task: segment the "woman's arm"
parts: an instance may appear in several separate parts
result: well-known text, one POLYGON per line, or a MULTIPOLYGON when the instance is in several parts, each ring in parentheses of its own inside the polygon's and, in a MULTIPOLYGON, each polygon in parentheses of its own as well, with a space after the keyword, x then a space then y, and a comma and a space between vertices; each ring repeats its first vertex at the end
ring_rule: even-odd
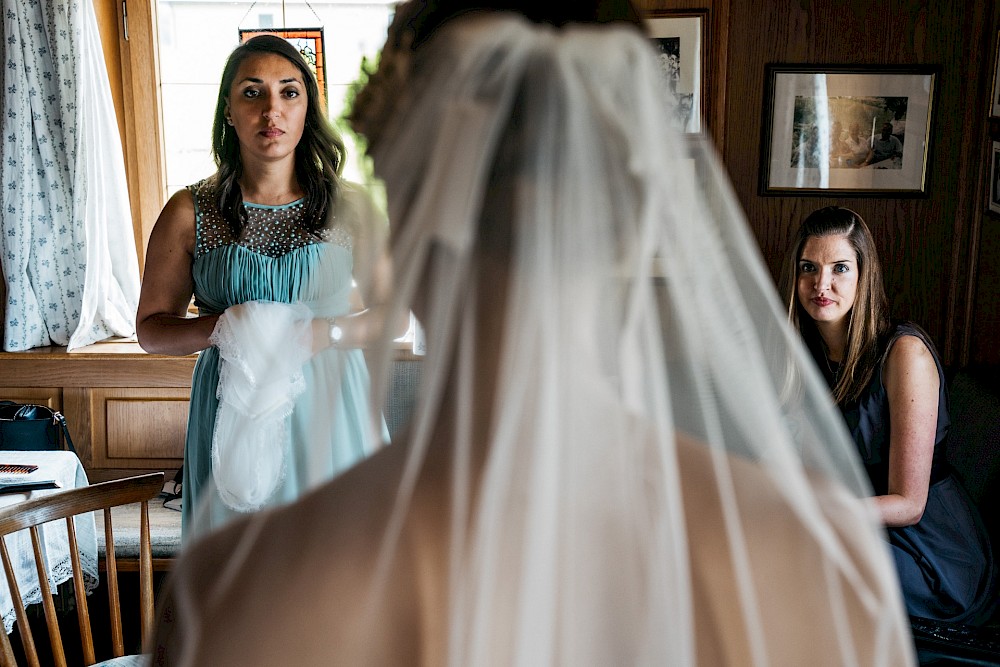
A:
MULTIPOLYGON (((313 345, 314 353, 332 346, 340 348, 363 348, 378 340, 386 324, 387 298, 389 281, 391 277, 388 269, 389 257, 380 257, 377 262, 385 266, 378 271, 385 276, 379 280, 380 288, 373 298, 371 305, 367 305, 359 287, 353 289, 350 297, 352 313, 334 318, 315 318, 312 323, 313 345), (335 344, 330 337, 330 330, 333 319, 340 330, 341 338, 335 344)), ((394 327, 393 337, 400 337, 408 328, 408 313, 399 326, 394 327)))
POLYGON ((928 492, 937 425, 940 380, 936 364, 930 351, 921 339, 914 336, 902 336, 892 346, 882 373, 889 400, 890 434, 888 495, 875 497, 876 505, 885 525, 892 527, 911 525, 919 521, 925 508, 928 492))
POLYGON ((213 315, 194 318, 187 317, 187 311, 194 289, 192 271, 195 242, 195 213, 193 197, 189 191, 183 189, 172 196, 159 216, 150 236, 137 313, 137 330, 138 340, 143 349, 152 353, 179 355, 191 354, 209 347, 209 338, 219 316, 213 315))

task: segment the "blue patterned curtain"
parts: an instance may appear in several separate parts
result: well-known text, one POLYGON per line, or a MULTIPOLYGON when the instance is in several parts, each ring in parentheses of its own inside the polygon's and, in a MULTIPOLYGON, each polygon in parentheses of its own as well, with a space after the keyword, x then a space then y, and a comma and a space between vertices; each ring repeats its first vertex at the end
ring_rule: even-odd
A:
POLYGON ((3 346, 8 352, 55 344, 76 348, 114 336, 133 336, 139 279, 121 146, 93 5, 90 0, 0 0, 3 12, 0 87, 3 130, 0 145, 0 262, 5 282, 3 346))

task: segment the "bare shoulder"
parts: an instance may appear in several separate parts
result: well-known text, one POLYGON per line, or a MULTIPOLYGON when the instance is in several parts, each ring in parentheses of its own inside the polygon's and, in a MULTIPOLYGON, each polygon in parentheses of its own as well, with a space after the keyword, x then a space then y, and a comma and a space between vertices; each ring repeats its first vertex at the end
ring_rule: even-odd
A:
POLYGON ((195 204, 193 194, 187 189, 181 189, 176 192, 170 197, 162 210, 158 220, 173 222, 179 219, 188 220, 193 224, 195 215, 195 204))
POLYGON ((411 564, 406 557, 397 557, 382 571, 377 566, 398 489, 402 458, 393 445, 293 503, 234 522, 187 547, 174 572, 159 614, 156 650, 164 654, 194 656, 193 664, 283 664, 310 665, 391 664, 402 655, 415 650, 416 637, 403 632, 377 638, 366 635, 381 628, 409 627, 415 601, 405 582, 414 578, 411 564), (382 620, 377 624, 363 622, 371 612, 382 620))
POLYGON ((924 341, 916 335, 902 335, 893 343, 888 352, 883 373, 883 381, 890 392, 901 383, 916 382, 932 385, 938 384, 940 380, 934 356, 924 341))
POLYGON ((745 536, 751 546, 760 538, 759 546, 765 553, 775 546, 773 540, 779 532, 795 540, 812 541, 815 537, 814 531, 805 529, 810 519, 796 505, 818 509, 827 520, 839 513, 850 516, 851 521, 864 521, 869 512, 864 500, 851 493, 844 484, 817 471, 806 468, 789 468, 779 474, 779 467, 773 464, 763 464, 736 454, 714 454, 710 445, 690 436, 677 434, 678 457, 685 508, 690 510, 698 525, 692 530, 705 533, 705 539, 725 538, 725 530, 720 534, 714 530, 722 527, 727 519, 724 494, 719 487, 728 486, 737 499, 740 517, 749 529, 745 536), (815 505, 803 498, 800 504, 788 492, 793 486, 808 491, 819 502, 815 505), (799 479, 790 479, 789 473, 799 479))
POLYGON ((748 624, 732 603, 748 590, 755 591, 754 609, 773 664, 815 664, 817 655, 844 655, 843 632, 851 633, 853 655, 843 657, 850 664, 872 664, 881 642, 888 642, 900 656, 899 664, 906 664, 908 645, 903 627, 893 627, 887 636, 879 630, 886 622, 880 616, 896 602, 892 571, 874 527, 872 508, 837 481, 806 470, 777 473, 775 467, 731 454, 718 455, 706 444, 688 436, 678 436, 677 446, 698 643, 699 664, 741 664, 750 653, 754 638, 746 632, 748 624), (796 501, 803 491, 810 496, 796 501), (861 529, 867 523, 873 530, 861 529))
POLYGON ((894 341, 888 352, 887 364, 924 364, 929 363, 934 366, 933 356, 926 343, 916 335, 904 334, 894 341))
POLYGON ((175 247, 179 244, 189 250, 193 251, 195 240, 195 218, 196 212, 194 199, 192 193, 187 189, 182 189, 174 193, 168 200, 157 219, 151 234, 150 241, 154 246, 164 244, 175 247))
POLYGON ((750 529, 745 535, 749 546, 766 550, 776 544, 770 540, 779 539, 782 534, 798 538, 802 520, 791 508, 787 495, 771 471, 754 461, 734 454, 713 452, 713 447, 691 436, 677 434, 677 457, 680 473, 683 506, 688 516, 690 547, 693 551, 728 553, 730 546, 726 541, 731 537, 726 526, 732 517, 727 515, 727 493, 732 493, 738 502, 740 520, 750 529))

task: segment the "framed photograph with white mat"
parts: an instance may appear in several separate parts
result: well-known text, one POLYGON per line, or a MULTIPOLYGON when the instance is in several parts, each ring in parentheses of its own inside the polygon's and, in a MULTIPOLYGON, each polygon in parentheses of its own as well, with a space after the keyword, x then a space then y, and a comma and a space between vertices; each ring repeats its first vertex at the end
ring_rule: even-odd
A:
POLYGON ((649 35, 659 57, 666 87, 676 104, 668 120, 678 129, 688 133, 700 133, 704 131, 702 124, 707 104, 707 89, 705 85, 705 70, 707 47, 706 30, 708 14, 707 10, 651 10, 645 13, 649 35))
POLYGON ((835 195, 909 197, 926 196, 935 97, 940 69, 935 66, 879 66, 775 64, 766 66, 760 178, 760 195, 835 195))

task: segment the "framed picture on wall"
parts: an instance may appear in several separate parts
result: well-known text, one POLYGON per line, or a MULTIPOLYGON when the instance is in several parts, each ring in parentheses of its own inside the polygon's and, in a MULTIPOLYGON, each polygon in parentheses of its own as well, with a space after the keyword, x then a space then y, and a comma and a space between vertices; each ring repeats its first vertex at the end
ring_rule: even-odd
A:
POLYGON ((937 66, 873 66, 774 64, 766 66, 760 178, 761 195, 835 195, 909 197, 926 196, 934 101, 939 75, 937 66))
POLYGON ((702 120, 707 104, 707 90, 705 84, 707 10, 687 11, 661 10, 651 10, 645 14, 651 39, 657 51, 663 72, 664 84, 676 105, 671 111, 671 116, 668 120, 678 129, 688 133, 699 133, 703 131, 702 120))
POLYGON ((992 142, 989 196, 988 206, 989 210, 1000 215, 1000 142, 992 142))
POLYGON ((323 99, 327 100, 325 46, 324 42, 323 27, 316 28, 267 28, 239 29, 239 39, 241 44, 258 35, 267 34, 274 35, 285 39, 301 54, 316 76, 320 93, 323 99))

